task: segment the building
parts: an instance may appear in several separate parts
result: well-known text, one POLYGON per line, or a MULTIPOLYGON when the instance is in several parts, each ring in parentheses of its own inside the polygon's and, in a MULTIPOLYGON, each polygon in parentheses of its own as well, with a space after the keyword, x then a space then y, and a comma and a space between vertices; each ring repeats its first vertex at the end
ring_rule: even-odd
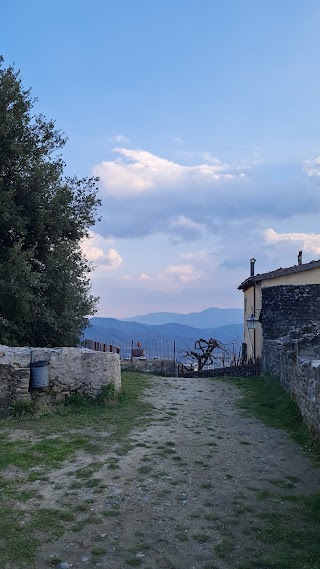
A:
POLYGON ((303 321, 303 314, 308 312, 309 301, 314 295, 318 296, 320 288, 320 260, 302 264, 302 250, 298 256, 298 264, 287 268, 280 268, 274 271, 255 275, 255 259, 250 259, 250 276, 237 287, 244 292, 244 334, 243 359, 247 361, 256 361, 262 356, 263 342, 264 314, 268 313, 269 322, 271 313, 272 319, 276 320, 281 314, 282 322, 281 327, 276 330, 278 335, 285 334, 293 323, 294 311, 299 312, 299 321, 303 321), (288 296, 290 297, 290 315, 283 310, 288 296), (279 287, 276 294, 271 295, 264 292, 271 287, 279 287), (300 296, 303 301, 299 301, 300 296))

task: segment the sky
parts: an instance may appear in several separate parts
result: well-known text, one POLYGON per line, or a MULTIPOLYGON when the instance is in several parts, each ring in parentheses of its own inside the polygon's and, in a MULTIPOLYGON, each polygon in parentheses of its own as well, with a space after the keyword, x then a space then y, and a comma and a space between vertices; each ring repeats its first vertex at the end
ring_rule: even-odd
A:
POLYGON ((249 276, 249 258, 256 258, 256 273, 296 265, 299 250, 303 250, 303 263, 320 258, 320 72, 320 4, 318 0, 55 0, 12 0, 1 7, 2 23, 0 49, 7 65, 13 63, 21 72, 23 83, 37 99, 35 110, 56 121, 56 126, 67 134, 68 142, 63 151, 67 175, 99 176, 100 220, 91 230, 90 238, 82 244, 83 251, 96 268, 91 274, 92 292, 100 297, 99 316, 120 318, 160 311, 185 313, 201 311, 208 307, 242 307, 242 294, 236 287, 249 276))

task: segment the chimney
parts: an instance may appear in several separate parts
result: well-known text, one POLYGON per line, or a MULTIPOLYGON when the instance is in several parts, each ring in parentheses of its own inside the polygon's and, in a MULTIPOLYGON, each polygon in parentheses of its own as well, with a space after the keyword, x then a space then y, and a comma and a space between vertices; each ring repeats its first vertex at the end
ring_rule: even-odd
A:
POLYGON ((256 260, 257 259, 251 258, 250 261, 250 276, 253 277, 254 275, 254 268, 256 260))
POLYGON ((302 265, 302 251, 299 251, 298 256, 298 265, 302 265))

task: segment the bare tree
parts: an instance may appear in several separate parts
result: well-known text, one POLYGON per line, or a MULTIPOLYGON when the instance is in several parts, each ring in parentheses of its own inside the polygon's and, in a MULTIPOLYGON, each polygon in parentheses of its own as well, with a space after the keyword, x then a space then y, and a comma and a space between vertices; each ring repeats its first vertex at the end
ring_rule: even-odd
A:
POLYGON ((190 350, 185 352, 183 356, 192 358, 193 361, 197 361, 197 365, 198 371, 201 371, 205 365, 212 364, 216 358, 213 354, 214 349, 219 348, 225 353, 225 349, 224 345, 214 338, 210 338, 209 340, 205 340, 201 338, 195 342, 194 346, 194 350, 190 350))

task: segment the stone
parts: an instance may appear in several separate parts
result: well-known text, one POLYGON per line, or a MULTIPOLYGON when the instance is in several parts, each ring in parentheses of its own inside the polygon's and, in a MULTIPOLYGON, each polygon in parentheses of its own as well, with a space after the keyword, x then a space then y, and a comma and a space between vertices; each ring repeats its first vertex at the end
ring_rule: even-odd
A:
POLYGON ((65 347, 61 348, 37 348, 0 346, 0 352, 2 356, 0 360, 0 407, 6 406, 18 399, 30 400, 29 386, 30 382, 30 366, 31 358, 34 362, 44 360, 49 363, 49 387, 44 390, 32 389, 32 397, 45 399, 47 404, 51 404, 54 399, 63 400, 67 394, 75 393, 94 398, 99 394, 104 386, 113 383, 117 391, 121 386, 121 378, 120 357, 118 353, 98 352, 84 348, 65 347))
POLYGON ((70 564, 67 562, 61 562, 59 566, 60 569, 68 569, 70 568, 70 564))

